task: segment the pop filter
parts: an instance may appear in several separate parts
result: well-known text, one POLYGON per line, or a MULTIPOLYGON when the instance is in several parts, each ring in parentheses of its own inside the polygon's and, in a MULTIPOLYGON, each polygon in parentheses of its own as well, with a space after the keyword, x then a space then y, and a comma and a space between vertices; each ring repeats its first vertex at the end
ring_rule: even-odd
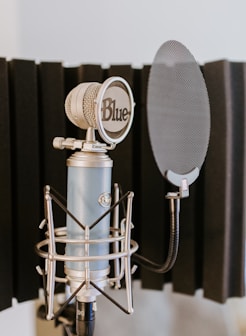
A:
POLYGON ((152 149, 158 167, 162 175, 170 182, 179 188, 179 192, 169 192, 166 196, 170 204, 170 239, 167 258, 163 264, 158 264, 136 253, 134 257, 137 262, 150 270, 159 273, 164 273, 170 270, 175 263, 178 251, 179 239, 179 224, 180 198, 189 196, 189 185, 195 181, 199 174, 200 169, 204 161, 207 151, 210 133, 210 114, 209 101, 205 82, 199 67, 191 53, 180 43, 176 41, 168 41, 161 46, 156 55, 150 70, 149 80, 147 94, 147 114, 149 134, 152 149))
POLYGON ((204 161, 208 146, 210 131, 210 112, 208 95, 204 79, 199 67, 191 53, 181 43, 172 40, 165 43, 161 46, 156 55, 150 71, 147 96, 147 112, 149 135, 154 156, 158 167, 161 173, 168 181, 181 188, 184 181, 189 186, 198 177, 200 169, 204 161))

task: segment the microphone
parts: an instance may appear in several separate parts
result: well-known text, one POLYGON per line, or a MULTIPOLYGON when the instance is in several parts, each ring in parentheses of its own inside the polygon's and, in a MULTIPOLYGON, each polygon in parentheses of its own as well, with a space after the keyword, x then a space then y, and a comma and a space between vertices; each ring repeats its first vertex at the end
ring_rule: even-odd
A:
POLYGON ((43 276, 47 275, 47 280, 45 284, 47 299, 47 319, 59 318, 62 312, 74 297, 76 301, 76 336, 89 336, 93 335, 95 323, 96 297, 102 294, 110 300, 126 313, 133 313, 131 286, 131 256, 138 248, 137 243, 131 240, 131 234, 132 224, 131 220, 133 193, 129 192, 120 198, 118 185, 114 184, 114 202, 112 202, 111 189, 111 179, 113 162, 107 154, 107 150, 112 149, 127 136, 133 121, 134 102, 131 90, 127 82, 122 77, 111 77, 102 84, 98 83, 83 83, 74 88, 68 95, 65 102, 65 109, 68 119, 77 126, 87 130, 85 140, 58 137, 53 140, 53 148, 77 150, 67 159, 67 205, 62 204, 53 189, 48 186, 45 189, 45 219, 41 224, 41 228, 48 225, 47 239, 37 244, 36 249, 37 253, 46 260, 46 270, 37 269, 43 276), (71 295, 60 309, 54 314, 54 287, 56 281, 68 284, 71 295), (122 277, 125 277, 127 300, 127 308, 125 308, 104 292, 104 288, 109 285, 119 288, 122 277), (52 201, 56 202, 66 213, 66 227, 55 229, 52 211, 52 201), (65 279, 61 279, 56 276, 56 261, 64 261, 65 279), (126 217, 119 222, 119 205, 127 199, 127 206, 126 217), (56 245, 59 243, 65 244, 65 254, 61 255, 56 252, 56 245), (97 130, 105 143, 97 142, 94 131, 97 130), (110 260, 114 260, 114 277, 110 275, 110 260), (113 210, 112 227, 110 225, 113 210))

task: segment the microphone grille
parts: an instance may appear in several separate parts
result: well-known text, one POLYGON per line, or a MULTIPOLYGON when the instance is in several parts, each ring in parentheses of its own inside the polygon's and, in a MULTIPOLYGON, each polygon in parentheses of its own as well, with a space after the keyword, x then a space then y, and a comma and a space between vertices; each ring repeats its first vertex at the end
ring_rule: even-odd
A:
POLYGON ((101 84, 93 84, 89 86, 88 87, 85 92, 83 102, 83 110, 84 116, 88 124, 92 127, 96 129, 97 128, 95 112, 95 100, 97 96, 99 90, 101 86, 101 84))
POLYGON ((69 92, 66 98, 65 103, 65 108, 66 114, 69 120, 74 124, 80 128, 84 129, 88 129, 90 127, 97 128, 96 122, 95 109, 95 100, 97 96, 99 90, 102 84, 96 83, 81 83, 69 92))

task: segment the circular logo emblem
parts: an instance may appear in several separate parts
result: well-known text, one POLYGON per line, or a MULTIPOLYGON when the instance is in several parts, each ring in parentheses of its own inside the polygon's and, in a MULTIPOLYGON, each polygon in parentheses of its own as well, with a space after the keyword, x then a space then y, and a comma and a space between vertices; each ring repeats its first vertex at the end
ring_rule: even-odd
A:
POLYGON ((101 110, 101 118, 104 129, 110 132, 115 133, 120 131, 124 129, 127 125, 130 119, 131 108, 130 105, 129 97, 127 93, 123 88, 116 86, 111 86, 106 90, 102 101, 101 110))

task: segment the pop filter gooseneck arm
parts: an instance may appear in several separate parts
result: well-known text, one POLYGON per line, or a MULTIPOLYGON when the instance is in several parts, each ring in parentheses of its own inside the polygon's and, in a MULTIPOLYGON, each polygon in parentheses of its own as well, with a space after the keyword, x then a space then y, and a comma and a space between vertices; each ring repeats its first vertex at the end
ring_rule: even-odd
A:
POLYGON ((160 264, 156 263, 145 257, 137 253, 132 256, 134 261, 150 271, 157 273, 165 273, 172 269, 176 260, 178 252, 179 242, 179 220, 180 200, 174 192, 172 196, 170 192, 166 197, 170 199, 170 234, 169 241, 168 254, 164 263, 160 264))
POLYGON ((158 264, 138 254, 134 254, 134 260, 138 263, 150 270, 159 273, 164 273, 170 270, 174 264, 177 256, 179 241, 179 221, 180 199, 189 196, 189 187, 197 178, 206 155, 209 141, 210 131, 210 112, 208 95, 204 79, 197 62, 187 48, 177 41, 168 41, 161 46, 156 55, 150 71, 147 96, 147 114, 149 135, 152 149, 155 160, 160 172, 167 181, 179 188, 178 192, 167 193, 166 197, 170 203, 170 239, 167 260, 162 264, 158 264))

